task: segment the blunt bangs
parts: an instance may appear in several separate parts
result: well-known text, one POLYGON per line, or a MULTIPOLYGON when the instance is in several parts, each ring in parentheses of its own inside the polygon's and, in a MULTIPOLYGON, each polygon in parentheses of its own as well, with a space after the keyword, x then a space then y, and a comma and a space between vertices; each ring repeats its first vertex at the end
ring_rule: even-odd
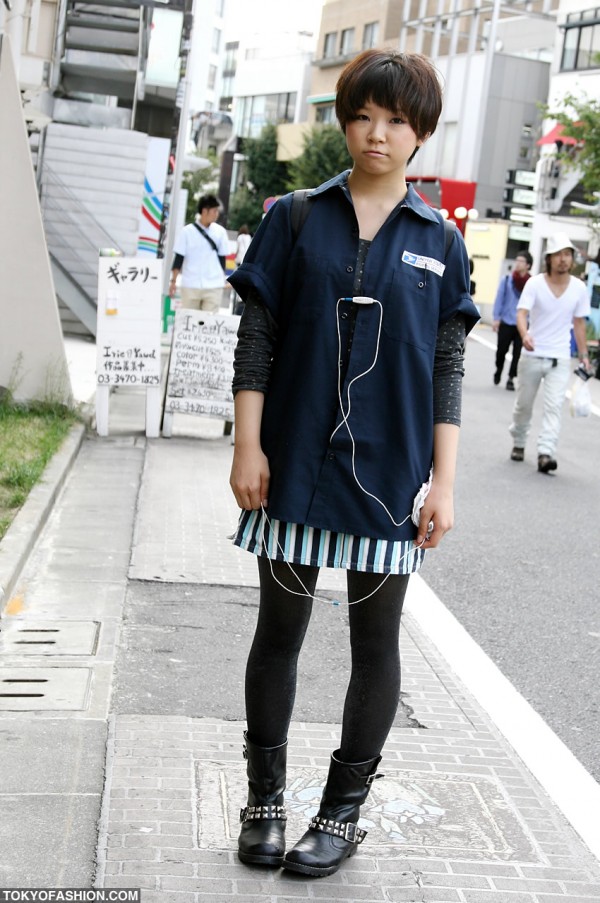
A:
POLYGON ((417 54, 405 54, 379 50, 369 50, 358 55, 341 73, 336 88, 336 114, 343 130, 368 101, 403 116, 409 123, 420 140, 435 132, 442 106, 442 90, 436 71, 427 58, 417 54))

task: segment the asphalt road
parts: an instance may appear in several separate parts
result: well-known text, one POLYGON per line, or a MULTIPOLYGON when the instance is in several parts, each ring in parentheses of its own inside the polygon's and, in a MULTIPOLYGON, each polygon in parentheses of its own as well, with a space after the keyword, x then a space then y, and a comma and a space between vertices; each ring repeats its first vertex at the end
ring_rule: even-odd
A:
MULTIPOLYGON (((600 781, 600 608, 600 417, 572 418, 565 404, 561 436, 557 453, 558 469, 554 475, 538 474, 535 442, 541 417, 541 393, 538 399, 524 464, 510 461, 511 438, 508 431, 515 394, 493 385, 494 351, 485 344, 470 339, 467 348, 459 470, 456 493, 456 524, 439 549, 429 554, 421 575, 494 662, 589 771, 600 781)), ((477 333, 486 343, 496 343, 493 331, 481 326, 477 333)), ((600 382, 590 381, 597 406, 600 402, 600 382)))

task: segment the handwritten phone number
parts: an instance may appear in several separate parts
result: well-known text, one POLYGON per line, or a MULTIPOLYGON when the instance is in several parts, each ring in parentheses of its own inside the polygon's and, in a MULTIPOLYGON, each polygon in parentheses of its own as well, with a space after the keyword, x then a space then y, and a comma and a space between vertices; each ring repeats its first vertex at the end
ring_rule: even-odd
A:
POLYGON ((233 420, 233 404, 213 402, 205 404, 188 401, 183 401, 169 399, 166 406, 166 410, 171 413, 181 413, 211 415, 217 417, 231 417, 233 420))
POLYGON ((118 373, 106 374, 100 373, 96 376, 98 385, 121 385, 125 384, 134 385, 160 385, 160 377, 157 375, 131 373, 127 374, 123 373, 118 373))

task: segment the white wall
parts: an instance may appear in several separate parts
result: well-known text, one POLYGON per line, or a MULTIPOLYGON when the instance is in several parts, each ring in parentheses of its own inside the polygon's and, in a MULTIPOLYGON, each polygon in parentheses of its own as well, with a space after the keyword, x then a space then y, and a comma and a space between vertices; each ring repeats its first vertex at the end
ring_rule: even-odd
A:
POLYGON ((64 403, 71 399, 71 389, 32 164, 23 117, 19 90, 8 38, 0 36, 0 186, 3 214, 0 220, 0 385, 13 389, 16 400, 51 397, 64 403))

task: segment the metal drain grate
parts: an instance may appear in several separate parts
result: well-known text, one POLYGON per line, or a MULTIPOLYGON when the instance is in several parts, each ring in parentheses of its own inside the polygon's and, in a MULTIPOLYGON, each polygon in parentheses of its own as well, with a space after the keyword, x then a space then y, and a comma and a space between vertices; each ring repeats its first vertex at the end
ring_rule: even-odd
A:
POLYGON ((65 710, 84 710, 88 705, 92 676, 91 668, 0 668, 0 711, 65 710))
POLYGON ((17 656, 30 655, 94 655, 98 645, 99 623, 91 621, 32 621, 24 619, 9 618, 2 621, 2 627, 0 633, 0 654, 17 656))

